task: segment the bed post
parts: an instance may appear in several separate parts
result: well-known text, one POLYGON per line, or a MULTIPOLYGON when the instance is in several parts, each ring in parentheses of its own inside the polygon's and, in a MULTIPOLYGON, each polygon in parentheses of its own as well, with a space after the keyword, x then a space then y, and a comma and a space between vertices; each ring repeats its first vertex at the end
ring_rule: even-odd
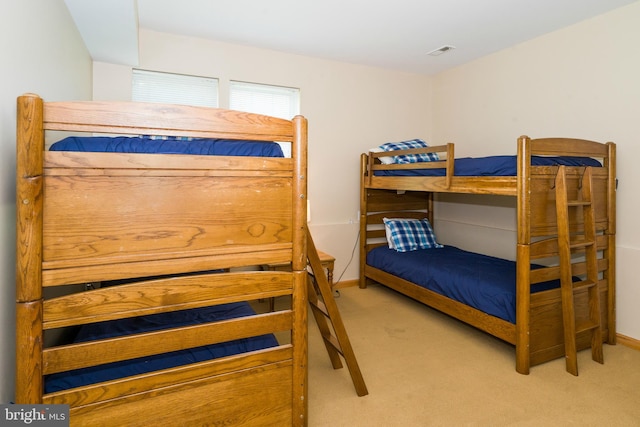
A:
POLYGON ((307 339, 307 214, 307 120, 301 116, 296 116, 293 120, 293 127, 292 156, 294 160, 293 173, 293 246, 292 260, 293 282, 293 297, 292 306, 294 310, 294 317, 292 334, 293 356, 293 381, 292 424, 303 426, 308 424, 308 402, 307 362, 308 356, 307 339))
POLYGON ((522 374, 529 374, 530 364, 530 245, 531 241, 530 212, 531 202, 530 198, 531 192, 530 186, 531 144, 530 138, 522 135, 518 140, 517 185, 517 268, 516 291, 516 371, 522 374))
POLYGON ((367 169, 368 156, 364 152, 361 156, 360 190, 360 228, 359 261, 359 287, 362 289, 366 288, 366 280, 364 271, 366 262, 367 232, 367 197, 366 180, 365 176, 367 169))
POLYGON ((17 155, 16 172, 16 257, 16 389, 15 402, 21 404, 41 404, 43 387, 41 358, 43 341, 42 320, 42 289, 41 285, 43 209, 43 160, 44 142, 43 119, 43 100, 36 95, 26 94, 17 99, 17 130, 16 151, 17 155))
POLYGON ((608 267, 604 273, 607 280, 608 290, 607 313, 607 322, 608 328, 607 343, 615 346, 617 339, 616 312, 616 211, 616 193, 617 189, 616 160, 616 145, 612 142, 607 142, 608 153, 605 167, 608 167, 607 209, 607 219, 608 217, 607 232, 608 243, 604 258, 608 259, 608 267))

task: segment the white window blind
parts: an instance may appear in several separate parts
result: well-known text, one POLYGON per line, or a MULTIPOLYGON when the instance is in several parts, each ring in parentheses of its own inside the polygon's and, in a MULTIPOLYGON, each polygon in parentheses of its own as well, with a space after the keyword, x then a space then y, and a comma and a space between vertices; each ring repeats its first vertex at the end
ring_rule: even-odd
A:
POLYGON ((244 111, 277 117, 289 120, 299 113, 299 89, 286 87, 242 82, 230 81, 230 108, 234 110, 244 111))
POLYGON ((213 107, 218 107, 218 79, 212 78, 168 73, 139 70, 134 69, 132 79, 132 100, 140 102, 150 102, 178 104, 213 107))
MULTIPOLYGON (((299 113, 300 107, 299 89, 286 87, 234 81, 230 81, 230 108, 234 110, 243 111, 272 116, 290 120, 299 113)), ((291 157, 291 144, 287 142, 279 142, 285 157, 291 157)))

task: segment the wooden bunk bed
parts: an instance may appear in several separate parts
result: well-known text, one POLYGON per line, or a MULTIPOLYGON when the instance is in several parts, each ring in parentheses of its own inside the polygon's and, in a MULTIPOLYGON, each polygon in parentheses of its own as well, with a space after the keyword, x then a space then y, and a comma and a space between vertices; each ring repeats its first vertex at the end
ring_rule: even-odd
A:
POLYGON ((29 93, 17 100, 17 357, 15 403, 22 404, 69 404, 71 425, 307 425, 307 383, 306 120, 299 115, 291 121, 236 111, 172 105, 113 102, 47 102, 29 93), (69 135, 146 136, 146 146, 162 143, 153 137, 171 136, 175 139, 214 139, 290 142, 293 157, 144 153, 51 151, 45 148, 45 138, 69 135), (142 363, 186 351, 187 361, 150 371, 125 371, 124 377, 98 377, 98 382, 73 383, 79 371, 90 376, 108 366, 142 363), (253 300, 288 295, 292 303, 282 310, 258 314, 250 308, 253 300), (260 271, 243 267, 290 262, 292 271, 260 271), (163 324, 156 329, 116 330, 130 321, 163 324), (76 385, 51 391, 50 382, 62 376, 76 385), (91 340, 67 338, 93 332, 96 326, 105 334, 91 336, 91 340), (211 346, 226 348, 234 343, 239 345, 218 358, 211 346), (194 354, 206 348, 212 358, 196 359, 194 354), (251 344, 262 337, 271 344, 251 344))
MULTIPOLYGON (((459 174, 458 166, 475 159, 454 159, 454 144, 392 152, 369 152, 361 155, 361 200, 360 287, 365 288, 370 281, 382 284, 499 338, 515 346, 517 373, 528 374, 531 366, 564 356, 563 313, 560 289, 555 286, 537 293, 532 290, 539 284, 560 280, 558 231, 556 209, 555 180, 559 167, 553 162, 566 156, 597 159, 601 167, 592 167, 597 254, 597 285, 599 290, 602 340, 614 345, 616 338, 615 315, 615 207, 616 196, 615 144, 565 138, 532 139, 523 135, 518 139, 517 156, 505 156, 501 159, 512 163, 513 172, 503 173, 499 176, 459 174), (424 287, 381 268, 373 267, 368 259, 379 248, 388 250, 382 218, 426 218, 433 224, 434 193, 441 192, 511 196, 517 198, 517 244, 512 286, 514 319, 506 320, 458 299, 424 287), (439 153, 436 161, 406 164, 382 163, 380 157, 416 153, 439 153), (543 268, 531 268, 535 263, 542 263, 543 268)), ((577 198, 586 166, 565 166, 569 193, 577 198)), ((576 291, 575 312, 579 320, 588 315, 588 293, 576 291)), ((573 275, 583 275, 588 266, 577 249, 570 270, 573 275)), ((582 349, 590 347, 590 335, 585 332, 576 335, 577 348, 582 349)), ((579 214, 574 214, 572 232, 585 228, 579 214)), ((433 255, 442 249, 425 249, 433 255)))

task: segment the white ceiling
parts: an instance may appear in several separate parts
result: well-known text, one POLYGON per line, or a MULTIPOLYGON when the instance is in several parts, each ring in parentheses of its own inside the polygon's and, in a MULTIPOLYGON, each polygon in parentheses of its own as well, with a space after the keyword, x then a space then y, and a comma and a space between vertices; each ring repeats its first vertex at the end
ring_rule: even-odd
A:
POLYGON ((65 0, 92 57, 97 61, 137 65, 138 43, 137 32, 139 28, 203 38, 297 54, 423 74, 434 74, 639 0, 214 0, 65 0), (451 45, 457 48, 440 56, 430 56, 426 53, 444 45, 451 45))

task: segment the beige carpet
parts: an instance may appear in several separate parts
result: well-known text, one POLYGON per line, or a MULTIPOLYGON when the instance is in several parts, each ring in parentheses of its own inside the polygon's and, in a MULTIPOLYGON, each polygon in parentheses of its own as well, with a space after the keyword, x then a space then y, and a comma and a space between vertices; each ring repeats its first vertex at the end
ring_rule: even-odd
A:
POLYGON ((588 350, 579 353, 579 377, 566 373, 563 358, 532 368, 529 376, 516 374, 514 348, 505 343, 380 286, 372 286, 367 289, 351 288, 341 289, 337 302, 370 394, 361 398, 356 395, 347 368, 333 370, 312 315, 309 324, 309 426, 622 426, 640 426, 640 351, 619 345, 604 345, 605 364, 601 365, 592 361, 588 350))

